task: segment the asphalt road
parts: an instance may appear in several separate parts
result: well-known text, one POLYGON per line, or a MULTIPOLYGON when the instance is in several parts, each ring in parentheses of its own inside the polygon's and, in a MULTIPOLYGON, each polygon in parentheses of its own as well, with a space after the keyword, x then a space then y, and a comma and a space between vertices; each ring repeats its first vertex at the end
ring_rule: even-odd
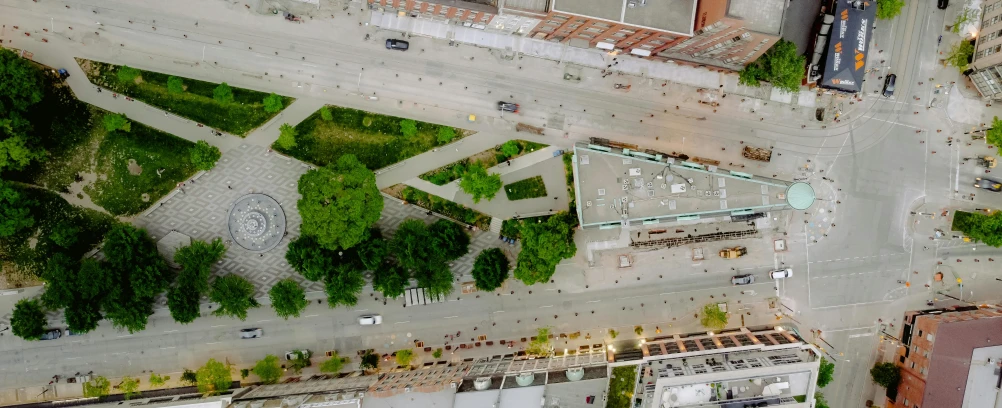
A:
MULTIPOLYGON (((780 285, 779 293, 801 327, 846 334, 843 339, 833 337, 837 347, 852 349, 852 358, 842 360, 829 400, 837 407, 866 400, 867 381, 864 371, 877 317, 899 316, 908 305, 919 304, 926 295, 897 283, 921 268, 925 274, 937 258, 915 253, 917 235, 910 227, 909 210, 927 201, 956 207, 975 176, 956 159, 967 154, 965 145, 946 146, 944 138, 963 127, 949 121, 942 108, 925 110, 934 82, 923 79, 946 75, 936 63, 934 38, 942 17, 929 2, 910 3, 893 23, 881 23, 874 36, 890 57, 878 74, 898 73, 898 90, 892 99, 865 94, 846 118, 823 128, 817 123, 761 121, 746 112, 721 112, 719 117, 692 102, 676 112, 670 109, 680 95, 662 96, 660 85, 638 86, 628 94, 617 93, 595 72, 587 72, 581 83, 566 83, 554 62, 538 60, 497 61, 485 50, 464 46, 458 48, 414 37, 408 53, 383 50, 383 39, 400 35, 357 26, 340 16, 335 23, 289 24, 231 9, 216 1, 197 8, 151 2, 35 2, 0 0, 4 38, 12 38, 14 25, 52 39, 44 45, 17 36, 18 45, 64 47, 75 55, 294 95, 329 100, 324 94, 371 96, 398 102, 395 109, 421 119, 453 120, 475 112, 489 126, 505 129, 514 121, 561 124, 568 137, 553 144, 564 145, 593 136, 640 143, 657 148, 707 152, 744 142, 768 145, 810 167, 799 173, 810 180, 822 198, 839 201, 833 213, 785 214, 791 250, 784 261, 798 272, 780 285), (500 118, 494 104, 501 99, 521 103, 522 116, 500 118)), ((246 324, 207 316, 187 326, 174 325, 162 310, 153 317, 150 330, 130 336, 104 326, 92 334, 50 342, 25 343, 5 335, 0 342, 0 383, 12 385, 43 383, 53 374, 94 369, 110 375, 193 368, 210 356, 245 363, 295 347, 350 349, 368 347, 391 349, 414 338, 430 342, 454 331, 486 330, 491 338, 525 336, 537 325, 555 325, 559 331, 599 331, 614 325, 682 321, 671 330, 692 330, 691 309, 712 294, 741 295, 736 289, 721 285, 720 275, 686 274, 663 284, 559 293, 471 298, 411 310, 366 299, 352 311, 313 304, 303 319, 278 321, 267 308, 254 311, 246 324), (358 327, 353 321, 360 313, 382 313, 386 319, 382 327, 358 327), (267 335, 261 340, 237 341, 235 330, 250 326, 263 327, 267 335)), ((999 205, 998 197, 980 193, 971 205, 999 205)), ((754 303, 776 294, 768 282, 749 301, 754 303)), ((372 103, 360 97, 355 107, 366 109, 372 103)), ((872 77, 866 91, 879 88, 879 81, 872 77)), ((739 266, 758 265, 762 260, 738 261, 739 266)), ((795 174, 793 166, 778 171, 795 174)), ((675 86, 678 93, 694 92, 675 86)))

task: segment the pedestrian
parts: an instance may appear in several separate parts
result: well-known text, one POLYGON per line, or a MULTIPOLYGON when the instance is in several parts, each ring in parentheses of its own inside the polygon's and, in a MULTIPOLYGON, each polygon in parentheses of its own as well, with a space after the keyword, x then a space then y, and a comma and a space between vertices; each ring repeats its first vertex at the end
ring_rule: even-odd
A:
POLYGON ((228 185, 227 184, 227 188, 230 190, 232 190, 232 186, 228 185))

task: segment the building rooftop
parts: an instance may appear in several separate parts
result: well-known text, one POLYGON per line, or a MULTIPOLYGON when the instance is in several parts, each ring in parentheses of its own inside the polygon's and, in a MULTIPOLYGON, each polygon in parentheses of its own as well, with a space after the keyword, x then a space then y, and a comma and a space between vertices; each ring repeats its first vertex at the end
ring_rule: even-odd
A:
POLYGON ((503 0, 502 8, 506 10, 513 9, 541 13, 545 14, 547 11, 548 0, 503 0))
POLYGON ((745 28, 751 31, 768 34, 776 35, 780 35, 785 17, 786 5, 786 0, 729 0, 727 15, 739 18, 743 20, 745 28))
POLYGON ((548 378, 544 394, 545 406, 553 408, 592 408, 597 405, 585 403, 587 397, 594 396, 597 401, 601 401, 601 397, 608 387, 608 380, 607 376, 608 370, 607 366, 585 368, 583 378, 576 381, 567 380, 566 371, 556 371, 548 373, 548 378))
POLYGON ((571 14, 584 16, 636 26, 644 27, 687 35, 692 35, 695 20, 696 0, 552 0, 552 10, 571 14))
POLYGON ((979 311, 968 311, 920 316, 915 319, 942 319, 937 328, 931 353, 922 406, 931 407, 970 407, 991 406, 995 401, 996 393, 994 387, 999 375, 994 373, 995 367, 986 367, 988 356, 1002 357, 1002 310, 994 309, 995 316, 984 316, 992 311, 983 309, 979 311), (990 379, 990 389, 984 389, 983 385, 988 383, 985 377, 990 379), (984 396, 986 392, 991 393, 989 397, 984 396))
POLYGON ((666 222, 725 216, 734 216, 793 208, 807 208, 814 202, 814 192, 810 185, 754 176, 750 174, 668 158, 627 148, 612 148, 579 142, 575 147, 574 173, 579 215, 583 227, 619 224, 625 220, 632 224, 666 222))

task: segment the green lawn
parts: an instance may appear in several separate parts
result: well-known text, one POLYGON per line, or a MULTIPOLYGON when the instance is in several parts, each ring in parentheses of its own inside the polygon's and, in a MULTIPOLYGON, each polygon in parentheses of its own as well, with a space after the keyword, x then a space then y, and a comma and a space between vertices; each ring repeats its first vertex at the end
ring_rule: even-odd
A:
MULTIPOLYGON (((297 125, 296 147, 285 149, 275 143, 272 148, 301 160, 322 166, 335 161, 341 156, 349 153, 353 154, 370 169, 374 170, 388 166, 448 143, 438 140, 438 132, 443 126, 414 120, 417 130, 414 136, 405 136, 401 130, 401 123, 407 119, 336 106, 327 106, 334 120, 324 121, 319 110, 297 125)), ((453 128, 456 141, 469 132, 453 128)))
POLYGON ((542 197, 548 196, 542 176, 535 176, 533 177, 517 181, 504 186, 504 190, 508 199, 512 201, 526 199, 542 197))
POLYGON ((452 218, 475 226, 480 229, 485 231, 489 229, 490 225, 491 217, 482 213, 409 186, 399 188, 403 185, 398 185, 387 189, 389 193, 412 204, 425 208, 452 218))
POLYGON ((637 385, 636 382, 637 366, 632 365, 613 367, 609 384, 609 392, 606 405, 606 408, 631 408, 634 406, 633 401, 634 392, 637 385))
MULTIPOLYGON (((94 202, 115 215, 130 215, 139 213, 176 187, 177 183, 188 178, 197 171, 191 162, 189 150, 195 143, 132 121, 131 132, 106 132, 95 154, 95 172, 98 176, 96 181, 83 189, 94 202), (137 176, 128 168, 130 159, 134 160, 142 171, 137 176), (161 168, 165 170, 158 177, 157 170, 161 168), (143 193, 148 195, 147 200, 143 200, 143 193)), ((100 123, 100 117, 95 114, 96 122, 100 123)))
MULTIPOLYGON (((234 100, 230 103, 224 104, 213 99, 213 91, 218 84, 186 78, 182 78, 185 90, 182 94, 170 94, 166 88, 169 75, 150 71, 140 70, 140 76, 130 83, 121 82, 117 76, 118 65, 82 59, 76 59, 91 82, 100 86, 166 110, 181 116, 234 135, 245 136, 253 130, 266 122, 277 114, 264 111, 262 101, 269 94, 240 88, 232 88, 234 100)), ((288 106, 296 99, 289 97, 283 97, 283 106, 288 106)))
POLYGON ((492 149, 486 150, 468 158, 455 162, 420 175, 420 178, 437 185, 444 185, 450 182, 461 178, 471 163, 479 162, 486 168, 493 167, 507 160, 513 159, 546 147, 549 145, 534 142, 515 139, 516 143, 519 149, 518 153, 511 156, 507 156, 501 152, 501 144, 492 149))
POLYGON ((8 287, 20 287, 21 282, 29 284, 40 276, 48 259, 58 252, 64 253, 74 259, 78 259, 100 242, 114 222, 113 218, 104 213, 71 205, 56 193, 40 188, 34 188, 16 183, 11 184, 27 199, 35 201, 38 205, 31 207, 31 214, 35 221, 33 228, 28 228, 13 236, 0 240, 0 265, 8 287), (60 247, 47 238, 56 227, 63 222, 78 230, 76 242, 67 248, 60 247))

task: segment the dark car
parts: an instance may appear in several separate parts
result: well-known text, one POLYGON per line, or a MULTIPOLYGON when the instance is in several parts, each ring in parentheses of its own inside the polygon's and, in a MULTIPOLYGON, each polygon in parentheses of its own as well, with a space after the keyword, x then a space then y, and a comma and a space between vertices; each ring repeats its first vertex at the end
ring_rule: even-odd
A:
POLYGON ((750 274, 745 274, 741 275, 733 276, 731 280, 733 285, 745 285, 749 284, 754 283, 754 276, 750 274))
POLYGON ((516 113, 520 112, 519 111, 519 105, 514 103, 509 102, 499 101, 498 104, 498 109, 501 111, 516 113))
POLYGON ((884 97, 890 97, 893 95, 895 86, 896 78, 896 74, 890 74, 886 77, 882 93, 884 97))
POLYGON ((53 340, 62 337, 63 333, 61 329, 49 329, 41 336, 40 340, 53 340))
POLYGON ((979 188, 984 189, 995 192, 999 192, 1002 191, 1002 182, 986 178, 979 178, 974 179, 976 180, 974 186, 979 188))
POLYGON ((937 3, 938 10, 939 9, 944 10, 948 7, 949 3, 949 1, 947 0, 938 0, 937 3))
POLYGON ((409 43, 406 41, 394 39, 387 39, 385 43, 386 48, 392 50, 396 50, 405 51, 409 49, 409 43))

